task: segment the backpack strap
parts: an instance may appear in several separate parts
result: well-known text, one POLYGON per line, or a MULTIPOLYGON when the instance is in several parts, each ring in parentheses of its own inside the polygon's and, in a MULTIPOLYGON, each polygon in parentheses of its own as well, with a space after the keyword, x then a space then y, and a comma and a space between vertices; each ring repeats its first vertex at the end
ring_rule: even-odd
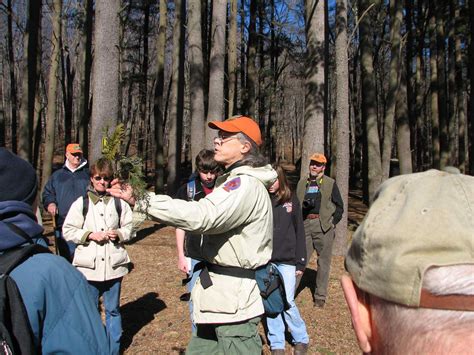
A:
POLYGON ((188 201, 193 201, 196 193, 196 184, 195 179, 188 181, 187 186, 187 195, 188 201))
POLYGON ((122 212, 121 199, 116 197, 114 197, 114 201, 115 207, 118 217, 118 228, 121 228, 121 216, 122 212))
POLYGON ((84 196, 83 194, 83 206, 82 213, 84 221, 85 223, 86 216, 88 212, 89 206, 89 198, 87 192, 84 196))
POLYGON ((52 253, 49 249, 39 244, 33 244, 8 250, 3 253, 0 258, 0 275, 7 275, 17 266, 22 263, 31 256, 36 254, 43 253, 52 253))

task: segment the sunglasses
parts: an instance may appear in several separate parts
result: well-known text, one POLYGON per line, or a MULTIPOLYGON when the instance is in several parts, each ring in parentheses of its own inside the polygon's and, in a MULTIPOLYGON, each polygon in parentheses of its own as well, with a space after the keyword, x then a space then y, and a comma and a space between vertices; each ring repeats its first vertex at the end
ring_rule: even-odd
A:
POLYGON ((107 182, 110 182, 112 179, 112 177, 106 176, 105 177, 101 176, 95 176, 92 178, 96 181, 100 181, 103 180, 107 182))

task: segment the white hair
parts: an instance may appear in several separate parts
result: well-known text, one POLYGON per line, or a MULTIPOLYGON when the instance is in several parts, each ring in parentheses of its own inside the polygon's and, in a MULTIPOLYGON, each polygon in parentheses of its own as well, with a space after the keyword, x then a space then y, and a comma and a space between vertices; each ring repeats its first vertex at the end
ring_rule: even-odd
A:
MULTIPOLYGON (((373 328, 377 334, 375 347, 378 353, 396 354, 439 353, 471 353, 474 342, 474 311, 460 311, 419 308, 413 308, 393 303, 370 295, 370 306, 373 328)), ((474 295, 474 265, 458 265, 452 266, 430 268, 425 274, 423 282, 423 288, 436 295, 456 294, 461 295, 474 295)))

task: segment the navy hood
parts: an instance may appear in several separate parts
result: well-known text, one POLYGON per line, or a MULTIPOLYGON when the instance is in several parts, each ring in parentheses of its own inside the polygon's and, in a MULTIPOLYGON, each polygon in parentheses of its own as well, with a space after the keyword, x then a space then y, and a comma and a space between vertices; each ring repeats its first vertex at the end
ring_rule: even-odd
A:
POLYGON ((15 225, 26 233, 30 238, 40 237, 43 231, 43 227, 36 222, 36 217, 32 210, 32 206, 24 202, 16 201, 0 201, 0 252, 26 243, 25 239, 10 229, 5 222, 7 222, 15 225))

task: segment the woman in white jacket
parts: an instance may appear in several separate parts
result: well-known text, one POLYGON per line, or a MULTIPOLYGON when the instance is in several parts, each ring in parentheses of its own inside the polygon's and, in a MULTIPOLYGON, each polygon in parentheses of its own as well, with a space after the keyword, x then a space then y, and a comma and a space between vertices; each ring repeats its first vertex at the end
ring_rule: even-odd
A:
POLYGON ((120 340, 122 332, 120 309, 120 294, 122 278, 128 273, 128 265, 130 259, 123 245, 124 241, 130 240, 132 228, 132 212, 130 206, 122 200, 116 202, 106 191, 113 177, 113 167, 111 162, 105 158, 101 158, 90 167, 90 180, 91 184, 87 192, 87 197, 80 197, 72 205, 63 224, 63 234, 66 240, 71 241, 77 244, 73 264, 86 278, 90 284, 90 288, 98 303, 99 297, 103 296, 106 318, 106 327, 111 339, 114 349, 113 353, 118 354, 120 349, 120 340), (120 208, 115 204, 120 202, 120 208))

